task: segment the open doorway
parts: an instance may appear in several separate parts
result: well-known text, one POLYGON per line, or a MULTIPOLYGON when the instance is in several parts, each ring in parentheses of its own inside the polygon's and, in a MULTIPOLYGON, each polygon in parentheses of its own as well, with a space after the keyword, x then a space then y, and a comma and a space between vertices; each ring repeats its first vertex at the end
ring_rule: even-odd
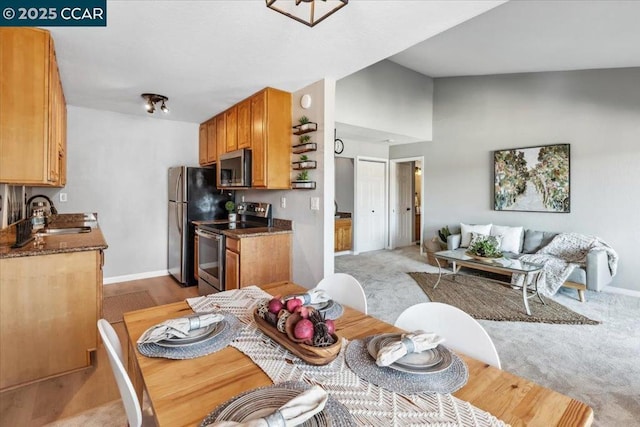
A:
POLYGON ((390 173, 390 209, 389 213, 390 223, 389 248, 403 247, 418 243, 422 251, 423 235, 422 231, 424 222, 421 213, 423 209, 423 202, 422 169, 424 158, 422 156, 409 158, 391 160, 390 173))

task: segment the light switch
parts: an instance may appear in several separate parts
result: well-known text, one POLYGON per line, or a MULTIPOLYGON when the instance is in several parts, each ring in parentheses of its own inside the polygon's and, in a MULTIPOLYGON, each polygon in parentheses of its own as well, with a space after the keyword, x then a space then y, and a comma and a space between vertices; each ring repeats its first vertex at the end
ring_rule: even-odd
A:
POLYGON ((67 193, 59 193, 59 198, 60 202, 67 202, 67 193))
POLYGON ((286 208, 286 197, 282 196, 280 202, 281 209, 282 208, 286 208))
POLYGON ((311 210, 320 210, 320 201, 319 197, 311 197, 310 202, 311 200, 311 207, 310 205, 311 210))

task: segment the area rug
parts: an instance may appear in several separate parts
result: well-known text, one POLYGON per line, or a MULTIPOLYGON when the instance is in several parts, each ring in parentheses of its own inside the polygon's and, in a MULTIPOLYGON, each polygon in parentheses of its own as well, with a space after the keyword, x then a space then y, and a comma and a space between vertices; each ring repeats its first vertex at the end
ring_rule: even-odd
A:
POLYGON ((127 312, 152 307, 157 305, 151 296, 147 291, 139 291, 130 293, 106 297, 103 300, 103 316, 110 323, 117 323, 123 321, 123 314, 127 312))
POLYGON ((525 311, 521 290, 513 289, 508 285, 495 282, 480 277, 461 275, 457 275, 453 281, 453 275, 443 275, 439 284, 435 291, 433 287, 438 279, 438 274, 432 274, 421 272, 410 272, 409 274, 419 285, 431 301, 444 303, 455 306, 477 319, 500 321, 511 321, 534 322, 561 324, 585 324, 592 325, 601 323, 577 313, 562 305, 548 298, 544 298, 546 305, 542 304, 537 297, 529 298, 531 316, 527 315, 525 311))

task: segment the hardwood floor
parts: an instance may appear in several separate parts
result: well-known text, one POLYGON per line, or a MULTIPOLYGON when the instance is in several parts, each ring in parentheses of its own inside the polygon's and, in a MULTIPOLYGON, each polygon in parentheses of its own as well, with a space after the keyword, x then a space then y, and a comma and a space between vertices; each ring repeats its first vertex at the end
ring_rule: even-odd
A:
MULTIPOLYGON (((93 366, 85 370, 0 393, 0 427, 27 426, 39 427, 57 420, 69 417, 112 401, 120 399, 113 375, 103 346, 99 346, 93 366)), ((149 292, 158 305, 180 301, 198 295, 196 286, 183 288, 170 276, 163 276, 154 278, 119 283, 103 286, 103 296, 105 297, 145 290, 149 292)), ((123 343, 126 335, 122 321, 113 325, 123 343)), ((123 345, 123 350, 127 352, 127 345, 123 345)))

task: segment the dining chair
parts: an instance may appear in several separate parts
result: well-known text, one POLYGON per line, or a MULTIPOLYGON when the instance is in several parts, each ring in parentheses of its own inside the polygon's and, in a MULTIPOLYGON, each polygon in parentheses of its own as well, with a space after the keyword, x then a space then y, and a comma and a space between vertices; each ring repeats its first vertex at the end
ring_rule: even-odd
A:
POLYGON ((351 275, 344 273, 335 273, 324 278, 318 283, 317 288, 325 290, 330 295, 332 299, 342 304, 347 305, 364 313, 367 314, 367 299, 361 284, 351 275))
POLYGON ((436 333, 445 339, 445 346, 463 353, 469 356, 501 369, 500 359, 494 344, 491 338, 479 322, 465 312, 456 307, 447 304, 436 302, 429 302, 416 304, 404 310, 395 322, 395 326, 408 331, 421 330, 436 333))
POLYGON ((129 427, 141 427, 144 421, 145 425, 151 424, 150 420, 143 419, 141 406, 132 383, 124 366, 122 347, 119 339, 115 330, 107 320, 103 319, 99 319, 97 323, 98 329, 107 352, 109 360, 124 406, 128 421, 129 427))

